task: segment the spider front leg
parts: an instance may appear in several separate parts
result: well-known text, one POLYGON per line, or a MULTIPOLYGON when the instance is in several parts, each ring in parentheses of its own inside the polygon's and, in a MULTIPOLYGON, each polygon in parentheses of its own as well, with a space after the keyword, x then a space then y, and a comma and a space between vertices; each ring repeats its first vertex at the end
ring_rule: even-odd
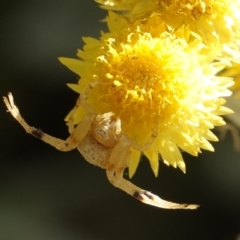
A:
POLYGON ((164 200, 148 191, 140 188, 124 178, 123 176, 124 170, 128 164, 128 160, 130 156, 130 149, 131 143, 126 141, 123 137, 114 148, 110 156, 109 160, 109 164, 106 171, 109 181, 116 187, 120 189, 142 202, 156 207, 168 209, 195 209, 200 206, 193 204, 183 204, 175 203, 164 200))
POLYGON ((136 149, 140 151, 140 152, 144 152, 145 151, 152 145, 158 134, 158 122, 157 118, 155 118, 155 122, 152 130, 152 134, 151 135, 147 141, 144 145, 142 145, 133 141, 129 139, 127 140, 131 142, 131 146, 136 149))
POLYGON ((181 204, 168 201, 162 199, 156 195, 146 190, 140 188, 135 185, 129 181, 123 178, 123 174, 124 170, 115 172, 107 170, 107 176, 110 182, 116 187, 122 190, 133 197, 142 202, 156 207, 168 209, 185 209, 192 210, 196 209, 200 206, 199 205, 191 204, 181 204))
POLYGON ((14 103, 13 97, 11 93, 8 93, 8 98, 4 97, 3 96, 3 100, 8 110, 11 114, 20 124, 25 130, 26 132, 43 141, 49 144, 57 149, 61 151, 69 151, 73 149, 78 147, 80 143, 85 137, 90 130, 91 126, 91 122, 90 120, 91 116, 87 116, 83 119, 81 123, 78 124, 76 128, 72 130, 72 134, 70 135, 68 139, 64 140, 51 136, 43 132, 39 129, 29 126, 20 114, 19 110, 14 103))

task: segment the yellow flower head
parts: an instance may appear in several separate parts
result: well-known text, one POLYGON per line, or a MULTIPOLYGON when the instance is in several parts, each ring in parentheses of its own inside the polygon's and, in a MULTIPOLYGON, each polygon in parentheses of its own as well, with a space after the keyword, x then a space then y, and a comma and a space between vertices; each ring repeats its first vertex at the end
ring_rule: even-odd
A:
MULTIPOLYGON (((166 164, 181 168, 185 173, 185 166, 179 148, 195 156, 203 149, 214 151, 208 140, 216 141, 217 139, 210 130, 216 125, 220 126, 225 123, 219 115, 232 112, 221 105, 226 101, 220 97, 230 96, 231 92, 227 89, 232 83, 231 79, 226 77, 218 77, 214 75, 225 66, 221 63, 211 63, 215 57, 215 52, 208 52, 201 40, 196 34, 192 35, 187 27, 182 27, 175 31, 168 30, 157 15, 149 19, 144 23, 137 21, 130 25, 122 17, 110 12, 107 21, 110 32, 102 34, 101 39, 83 38, 86 44, 83 51, 79 51, 77 55, 81 60, 61 58, 61 62, 81 77, 79 84, 69 84, 71 88, 81 94, 87 89, 90 83, 94 83, 93 89, 88 93, 87 102, 98 114, 113 112, 120 118, 123 132, 134 142, 144 145, 148 140, 156 126, 158 130, 157 136, 150 148, 144 152, 149 161, 156 176, 158 172, 158 160, 159 153, 166 164)), ((130 159, 130 176, 135 172, 140 153, 133 150, 132 163, 130 159)), ((75 123, 80 122, 86 112, 80 106, 75 116, 75 123)))
POLYGON ((221 44, 223 53, 219 53, 219 57, 224 57, 226 61, 231 61, 240 62, 240 56, 239 50, 240 42, 240 0, 94 0, 99 3, 100 3, 103 8, 111 10, 122 11, 124 16, 131 21, 138 19, 145 19, 155 14, 159 14, 164 22, 170 27, 175 29, 183 25, 190 25, 190 30, 195 32, 203 38, 204 43, 211 47, 212 47, 216 44, 221 44))

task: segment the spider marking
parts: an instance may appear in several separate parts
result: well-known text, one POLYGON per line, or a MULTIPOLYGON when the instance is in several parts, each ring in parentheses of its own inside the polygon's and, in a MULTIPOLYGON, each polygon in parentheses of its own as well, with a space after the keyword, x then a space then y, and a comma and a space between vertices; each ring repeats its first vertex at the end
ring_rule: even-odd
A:
POLYGON ((14 103, 13 96, 9 92, 8 97, 3 97, 3 100, 8 110, 12 115, 28 133, 61 151, 69 151, 76 148, 89 163, 100 167, 106 170, 107 177, 111 184, 142 202, 156 207, 170 209, 194 209, 198 208, 198 205, 190 204, 182 204, 166 201, 148 191, 140 188, 124 178, 123 176, 124 170, 128 165, 130 154, 130 147, 134 148, 140 151, 146 150, 152 143, 156 137, 157 133, 157 127, 154 129, 151 137, 146 144, 147 145, 142 146, 132 141, 122 132, 120 119, 111 112, 100 115, 95 114, 93 110, 86 102, 86 95, 82 94, 73 110, 69 120, 69 131, 70 135, 66 140, 62 140, 49 135, 33 127, 29 126, 21 116, 19 110, 14 103), (74 126, 73 115, 80 103, 88 113, 76 127, 74 126))

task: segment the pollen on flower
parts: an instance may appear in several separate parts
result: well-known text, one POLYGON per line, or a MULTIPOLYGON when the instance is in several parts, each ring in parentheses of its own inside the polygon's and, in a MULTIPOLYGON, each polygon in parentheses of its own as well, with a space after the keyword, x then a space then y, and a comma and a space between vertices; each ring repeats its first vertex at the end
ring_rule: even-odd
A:
MULTIPOLYGON (((96 41, 85 39, 86 44, 83 51, 79 51, 78 55, 82 60, 61 59, 62 63, 81 76, 79 84, 70 87, 81 94, 85 91, 91 83, 95 83, 93 88, 88 92, 86 102, 100 115, 111 111, 120 119, 123 133, 132 141, 138 144, 144 145, 152 135, 156 127, 157 133, 152 145, 144 153, 149 160, 154 174, 158 174, 159 155, 161 155, 164 163, 179 168, 184 172, 186 171, 180 149, 196 156, 204 149, 214 151, 209 141, 217 141, 217 137, 209 130, 216 126, 220 126, 224 124, 223 118, 218 115, 228 114, 232 111, 222 106, 226 101, 220 97, 230 96, 231 92, 227 88, 232 85, 232 79, 225 77, 216 77, 215 74, 225 66, 219 62, 211 63, 215 58, 214 52, 207 51, 199 36, 192 35, 188 27, 183 26, 176 31, 168 30, 167 26, 163 23, 158 15, 152 17, 146 22, 137 21, 125 28, 121 18, 110 12, 107 22, 111 29, 109 33, 102 33, 101 39, 96 41)), ((130 170, 130 176, 134 174, 139 161, 140 152, 132 148, 129 166, 130 170)), ((76 114, 83 116, 80 106, 76 114)))

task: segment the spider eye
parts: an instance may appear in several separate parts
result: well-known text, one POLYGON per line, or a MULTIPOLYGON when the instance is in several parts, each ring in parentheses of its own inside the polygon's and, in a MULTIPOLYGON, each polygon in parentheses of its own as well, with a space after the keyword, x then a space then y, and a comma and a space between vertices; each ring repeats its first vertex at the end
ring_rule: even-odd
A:
POLYGON ((98 134, 103 140, 107 140, 108 136, 107 131, 107 129, 103 127, 101 128, 95 128, 95 132, 97 136, 98 134))
POLYGON ((93 121, 92 127, 92 131, 91 131, 93 136, 98 142, 107 147, 113 148, 117 143, 117 140, 114 132, 115 124, 104 122, 106 121, 101 122, 93 121))

